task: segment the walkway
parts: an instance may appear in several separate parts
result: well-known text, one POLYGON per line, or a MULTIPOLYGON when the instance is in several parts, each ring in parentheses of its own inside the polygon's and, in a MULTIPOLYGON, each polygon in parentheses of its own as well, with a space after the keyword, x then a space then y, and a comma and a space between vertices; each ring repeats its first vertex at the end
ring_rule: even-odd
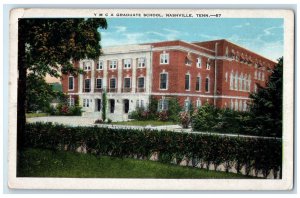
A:
MULTIPOLYGON (((41 117, 27 118, 27 122, 29 123, 40 122, 51 122, 53 123, 67 125, 72 127, 83 126, 90 126, 88 127, 95 126, 112 128, 121 129, 138 129, 143 130, 141 129, 160 130, 164 130, 183 133, 182 132, 188 133, 201 134, 215 135, 224 136, 234 137, 253 138, 274 139, 273 137, 249 136, 251 135, 229 134, 220 133, 208 132, 200 132, 192 131, 192 129, 191 128, 187 129, 183 129, 180 125, 175 125, 153 126, 131 126, 125 125, 103 124, 96 124, 94 123, 95 119, 89 117, 75 116, 49 116, 47 117, 41 117)), ((281 138, 277 138, 275 139, 279 139, 281 138)))

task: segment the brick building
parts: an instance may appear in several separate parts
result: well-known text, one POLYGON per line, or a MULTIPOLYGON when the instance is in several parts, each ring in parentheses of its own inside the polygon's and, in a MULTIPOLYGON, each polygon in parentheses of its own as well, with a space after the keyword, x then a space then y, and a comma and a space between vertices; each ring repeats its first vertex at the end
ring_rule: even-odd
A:
POLYGON ((196 108, 207 102, 215 105, 220 108, 229 108, 240 111, 247 111, 247 103, 250 92, 255 92, 257 88, 257 84, 264 86, 275 64, 276 63, 264 57, 226 40, 216 40, 204 42, 198 42, 188 43, 180 40, 172 41, 113 47, 103 49, 103 55, 97 60, 84 60, 74 63, 74 67, 80 67, 86 72, 78 76, 63 75, 62 79, 63 91, 69 95, 69 102, 72 106, 76 99, 83 108, 84 115, 89 116, 100 117, 101 111, 102 93, 104 89, 107 91, 108 105, 107 116, 114 120, 127 120, 129 112, 134 110, 139 107, 148 105, 150 95, 155 97, 159 100, 158 111, 168 109, 168 97, 177 96, 183 108, 187 108, 191 102, 196 108))

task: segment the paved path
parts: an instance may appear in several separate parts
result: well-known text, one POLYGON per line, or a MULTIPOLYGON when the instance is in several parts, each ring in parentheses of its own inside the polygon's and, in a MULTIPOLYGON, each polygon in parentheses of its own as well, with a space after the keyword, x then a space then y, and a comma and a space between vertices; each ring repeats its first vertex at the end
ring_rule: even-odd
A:
POLYGON ((273 139, 275 138, 270 137, 253 136, 247 135, 232 134, 228 134, 209 132, 200 132, 192 131, 191 128, 187 129, 183 129, 180 125, 175 125, 153 126, 131 126, 125 125, 103 124, 93 124, 96 119, 88 117, 78 116, 49 116, 47 117, 41 117, 27 118, 27 122, 31 123, 38 122, 50 122, 59 124, 68 125, 73 127, 80 126, 95 126, 112 128, 123 129, 145 129, 160 130, 164 130, 176 132, 180 132, 202 134, 214 135, 225 136, 234 137, 253 138, 273 139))

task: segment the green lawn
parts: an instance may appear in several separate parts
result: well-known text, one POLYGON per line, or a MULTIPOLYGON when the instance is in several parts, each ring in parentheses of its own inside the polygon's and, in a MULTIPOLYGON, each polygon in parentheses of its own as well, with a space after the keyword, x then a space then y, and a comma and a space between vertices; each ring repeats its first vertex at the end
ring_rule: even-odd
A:
POLYGON ((166 121, 161 121, 153 120, 139 121, 135 120, 133 121, 128 121, 116 122, 112 122, 112 124, 119 125, 137 126, 145 126, 150 125, 155 126, 172 125, 177 124, 172 122, 166 121))
POLYGON ((49 116, 49 114, 45 113, 26 113, 26 118, 41 117, 49 116))
POLYGON ((18 164, 17 175, 19 177, 60 177, 93 178, 220 178, 250 178, 248 177, 231 173, 213 171, 209 171, 201 169, 188 167, 182 167, 169 164, 164 164, 147 160, 123 159, 103 156, 99 157, 89 154, 83 154, 61 151, 54 152, 54 151, 38 149, 27 149, 18 155, 20 164, 18 164))

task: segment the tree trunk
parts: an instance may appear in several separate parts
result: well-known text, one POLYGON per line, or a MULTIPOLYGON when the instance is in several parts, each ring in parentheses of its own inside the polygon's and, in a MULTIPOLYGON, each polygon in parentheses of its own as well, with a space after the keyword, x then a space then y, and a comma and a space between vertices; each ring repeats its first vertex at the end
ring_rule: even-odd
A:
POLYGON ((18 78, 17 109, 17 150, 23 149, 24 145, 25 124, 26 122, 25 110, 26 94, 26 82, 27 70, 25 62, 25 46, 24 39, 22 39, 22 34, 21 36, 19 31, 18 53, 18 70, 19 74, 18 78))

